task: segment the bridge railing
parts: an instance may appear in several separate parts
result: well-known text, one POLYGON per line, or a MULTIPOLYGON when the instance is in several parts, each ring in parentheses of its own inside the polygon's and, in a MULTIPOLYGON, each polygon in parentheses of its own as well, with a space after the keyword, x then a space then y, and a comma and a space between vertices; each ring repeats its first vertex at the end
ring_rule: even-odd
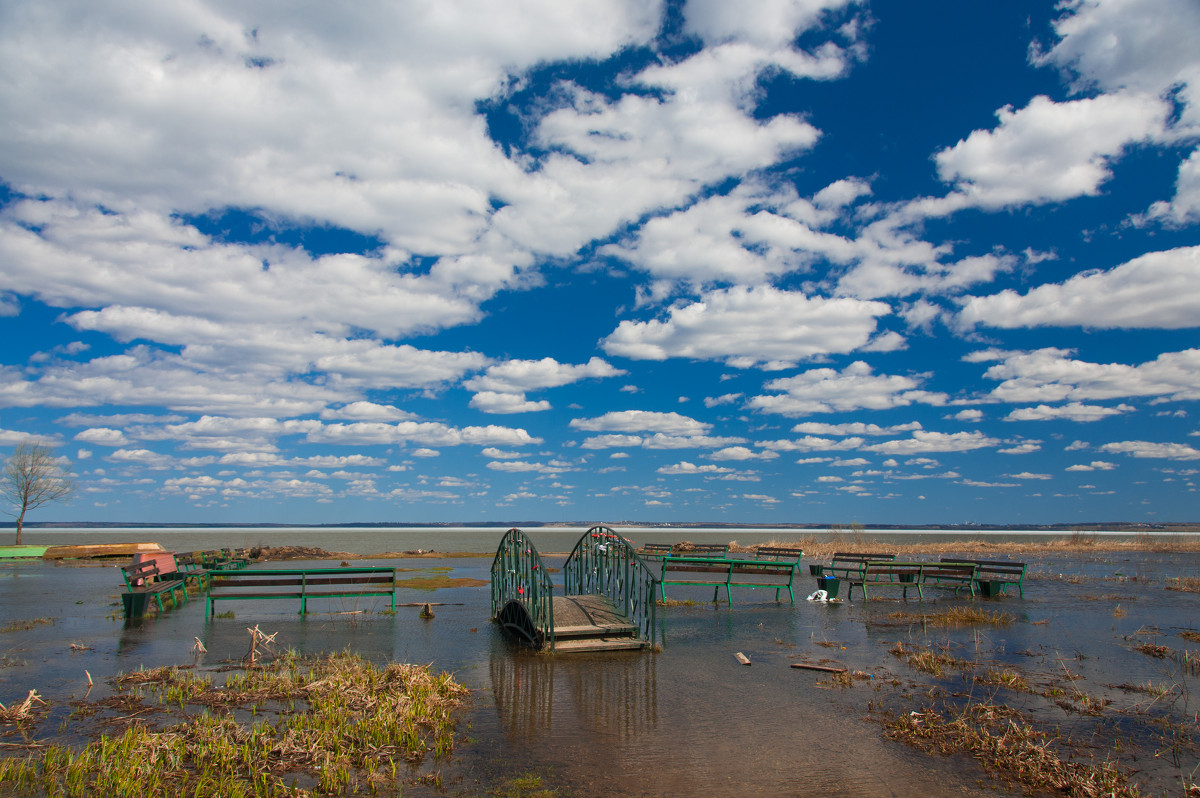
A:
POLYGON ((524 607, 532 628, 520 630, 534 643, 554 648, 553 596, 551 579, 534 544, 521 530, 513 528, 506 533, 497 550, 491 569, 492 615, 493 619, 501 619, 501 614, 510 603, 516 601, 524 607))
POLYGON ((632 621, 642 637, 653 645, 657 642, 656 595, 657 575, 636 552, 632 543, 606 526, 597 526, 588 530, 579 540, 564 565, 564 584, 567 595, 600 594, 607 596, 632 621))

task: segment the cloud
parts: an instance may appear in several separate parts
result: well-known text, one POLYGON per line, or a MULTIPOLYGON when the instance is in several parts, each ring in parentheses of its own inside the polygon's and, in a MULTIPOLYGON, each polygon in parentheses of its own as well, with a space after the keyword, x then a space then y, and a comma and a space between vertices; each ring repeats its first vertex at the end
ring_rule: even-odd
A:
POLYGON ((1102 451, 1112 453, 1124 453, 1137 458, 1156 458, 1180 460, 1189 460, 1200 459, 1200 450, 1184 444, 1176 443, 1159 443, 1143 441, 1122 441, 1104 444, 1098 447, 1102 451))
POLYGON ((1200 350, 1194 349, 1163 353, 1154 360, 1134 366, 1116 363, 1101 364, 1071 359, 1067 350, 1047 348, 1025 353, 1006 353, 1001 356, 1002 362, 989 368, 984 376, 1001 382, 990 394, 996 400, 1013 403, 1103 400, 1131 397, 1158 397, 1178 401, 1200 398, 1200 350))
POLYGON ((1155 95, 1119 93, 1058 103, 1044 96, 1034 97, 1023 109, 1015 110, 1009 105, 997 111, 999 126, 991 131, 978 130, 934 157, 940 179, 953 184, 969 204, 991 209, 1020 204, 1055 202, 1098 193, 1100 185, 1111 177, 1109 165, 1131 144, 1161 136, 1169 107, 1155 95))
POLYGON ((614 367, 602 359, 593 357, 586 364, 574 365, 560 363, 552 358, 547 357, 540 360, 512 360, 489 366, 483 374, 464 382, 462 387, 474 391, 491 391, 501 393, 520 393, 533 390, 563 386, 586 379, 611 377, 624 375, 629 372, 614 367))
POLYGON ((1065 470, 1069 472, 1088 472, 1100 470, 1104 471, 1116 469, 1116 464, 1105 461, 1093 461, 1089 464, 1078 464, 1067 467, 1065 470))
POLYGON ((1114 408, 1094 405, 1087 405, 1077 402, 1073 402, 1056 408, 1046 405, 1039 405, 1035 407, 1019 408, 1010 412, 1006 419, 1010 421, 1038 421, 1064 419, 1080 422, 1090 422, 1100 420, 1107 417, 1132 412, 1136 409, 1131 406, 1122 404, 1114 408))
POLYGON ((891 455, 907 455, 921 453, 944 452, 961 452, 994 447, 1000 443, 997 439, 991 438, 978 431, 969 432, 945 433, 919 430, 909 439, 887 441, 862 447, 866 451, 873 451, 891 455))
MULTIPOLYGON (((811 435, 803 438, 791 440, 759 441, 755 445, 774 451, 797 451, 801 452, 818 451, 841 451, 857 449, 864 443, 864 439, 860 437, 851 437, 838 441, 811 435)), ((824 462, 819 457, 816 461, 824 462)))
POLYGON ((668 475, 712 475, 729 474, 734 473, 733 469, 726 468, 713 465, 697 465, 687 461, 682 461, 676 464, 668 466, 663 466, 657 469, 657 473, 668 475))
POLYGON ((527 400, 524 393, 500 393, 489 391, 482 391, 475 394, 469 402, 469 406, 485 413, 494 414, 506 414, 547 411, 552 407, 548 400, 531 401, 527 400))
POLYGON ((338 420, 385 421, 412 420, 416 418, 413 414, 390 405, 383 405, 367 401, 359 401, 347 404, 339 408, 327 408, 320 413, 320 419, 338 420))
POLYGON ((521 453, 502 450, 494 447, 486 447, 481 450, 480 454, 491 459, 518 459, 523 456, 521 453))
POLYGON ((885 427, 874 424, 859 422, 852 422, 837 424, 818 422, 803 422, 792 427, 791 432, 814 435, 843 435, 870 436, 893 435, 914 430, 921 429, 922 425, 918 422, 913 422, 885 427))
POLYGON ((936 405, 944 404, 947 398, 944 394, 919 390, 920 381, 916 378, 892 375, 874 375, 871 366, 858 360, 839 372, 831 368, 810 369, 796 376, 772 380, 765 385, 766 389, 785 393, 752 397, 746 404, 752 409, 789 416, 802 416, 814 413, 841 412, 863 409, 886 409, 920 403, 936 405))
POLYGON ((123 431, 109 428, 90 428, 81 431, 74 436, 74 440, 95 445, 119 447, 127 445, 129 441, 123 431))
POLYGON ((757 452, 743 446, 733 446, 717 450, 707 455, 708 459, 719 461, 770 460, 779 458, 778 452, 769 450, 757 452))
POLYGON ((563 364, 548 357, 540 360, 513 360, 489 366, 483 375, 464 381, 463 387, 477 392, 469 405, 486 413, 511 413, 544 411, 550 409, 549 401, 527 401, 525 391, 563 386, 589 378, 602 378, 627 374, 624 370, 615 368, 602 359, 593 357, 586 364, 578 365, 563 364))
POLYGON ((359 445, 418 444, 428 446, 478 445, 483 446, 518 446, 539 444, 543 440, 532 436, 524 429, 503 427, 494 425, 455 427, 438 422, 423 422, 403 421, 395 424, 364 422, 344 424, 327 424, 309 432, 306 437, 309 442, 339 445, 359 445))
POLYGON ((1041 285, 1022 296, 1011 290, 984 297, 971 297, 959 313, 959 321, 967 326, 981 325, 1006 328, 1050 326, 1078 326, 1103 329, 1130 328, 1180 329, 1200 326, 1200 299, 1194 289, 1200 279, 1200 247, 1182 247, 1165 251, 1148 253, 1107 271, 1082 272, 1062 283, 1041 285))
POLYGON ((721 281, 749 285, 761 284, 774 277, 805 269, 818 259, 844 264, 860 254, 855 242, 819 229, 837 220, 839 211, 823 209, 792 194, 776 192, 749 180, 727 194, 712 196, 674 213, 650 219, 628 240, 601 248, 601 253, 619 257, 652 275, 657 280, 700 288, 721 281))
POLYGON ((634 410, 613 411, 592 419, 572 419, 569 424, 571 428, 592 432, 621 432, 625 433, 648 432, 659 432, 671 435, 701 435, 706 433, 712 425, 672 412, 665 412, 634 410))
POLYGON ((876 329, 878 317, 891 312, 888 304, 847 298, 825 299, 763 286, 730 288, 706 293, 700 302, 670 309, 667 319, 642 322, 624 321, 601 343, 606 353, 642 360, 664 360, 674 357, 723 361, 736 368, 782 368, 829 353, 847 353, 867 345, 876 329))
POLYGON ((1177 87, 1183 106, 1178 125, 1184 129, 1200 124, 1200 67, 1195 56, 1194 31, 1200 27, 1200 8, 1188 0, 1126 0, 1122 2, 1073 3, 1063 7, 1064 13, 1053 24, 1059 40, 1048 52, 1035 47, 1031 59, 1035 65, 1054 65, 1075 75, 1074 88, 1081 91, 1099 89, 1106 91, 1131 90, 1157 96, 1177 87))
POLYGON ((730 393, 715 397, 705 397, 704 404, 706 408, 710 408, 723 405, 730 405, 735 403, 742 398, 743 394, 739 392, 737 393, 730 393))
POLYGON ((538 463, 516 460, 492 460, 487 464, 487 468, 496 471, 511 473, 529 473, 556 474, 574 469, 567 464, 555 462, 547 463, 538 463))
POLYGON ((1145 219, 1154 219, 1163 221, 1172 226, 1180 227, 1200 221, 1200 149, 1196 149, 1179 167, 1175 188, 1175 195, 1171 201, 1160 201, 1152 204, 1145 215, 1145 219))
POLYGON ((669 358, 688 358, 698 360, 721 360, 736 368, 764 367, 780 369, 823 354, 852 352, 867 345, 875 331, 877 318, 891 311, 884 302, 867 302, 849 298, 823 299, 763 286, 758 288, 738 287, 711 292, 692 305, 671 308, 665 320, 653 319, 648 322, 622 322, 601 344, 607 353, 637 360, 665 360, 669 358))

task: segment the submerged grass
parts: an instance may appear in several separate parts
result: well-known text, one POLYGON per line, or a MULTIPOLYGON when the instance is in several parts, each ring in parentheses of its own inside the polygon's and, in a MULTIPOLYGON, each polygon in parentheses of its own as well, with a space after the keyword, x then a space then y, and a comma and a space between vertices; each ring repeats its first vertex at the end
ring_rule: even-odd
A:
POLYGON ((1058 792, 1073 796, 1093 797, 1136 798, 1142 794, 1112 762, 1089 763, 1066 761, 1056 751, 1058 740, 1055 736, 1036 730, 1022 720, 1015 710, 987 702, 968 705, 951 719, 935 711, 915 712, 895 716, 885 720, 886 735, 892 739, 906 742, 929 752, 970 755, 991 773, 1029 788, 1058 792))
POLYGON ((1200 577, 1179 577, 1177 578, 1168 578, 1165 586, 1166 590, 1186 592, 1200 593, 1200 577))
POLYGON ((224 685, 214 686, 210 679, 181 669, 161 668, 127 674, 113 681, 119 691, 146 692, 161 703, 203 707, 199 714, 186 714, 176 723, 158 727, 139 721, 120 734, 106 734, 80 751, 55 744, 25 759, 0 759, 0 783, 12 794, 82 796, 102 794, 151 796, 299 796, 371 791, 396 782, 401 771, 421 763, 430 751, 438 758, 449 754, 454 745, 454 711, 467 691, 446 674, 434 675, 428 668, 405 664, 375 665, 347 652, 309 661, 289 654, 264 667, 230 674, 224 685), (264 702, 274 709, 268 715, 259 714, 264 702), (254 722, 241 720, 250 709, 254 722))
POLYGON ((938 612, 924 613, 893 612, 888 615, 889 620, 898 623, 919 623, 930 626, 943 627, 984 626, 1001 627, 1010 625, 1015 620, 1012 615, 999 611, 989 611, 976 606, 955 606, 938 612))
POLYGON ((0 633, 8 633, 16 631, 26 631, 44 625, 53 625, 55 621, 53 618, 42 617, 42 618, 19 620, 0 625, 0 633))

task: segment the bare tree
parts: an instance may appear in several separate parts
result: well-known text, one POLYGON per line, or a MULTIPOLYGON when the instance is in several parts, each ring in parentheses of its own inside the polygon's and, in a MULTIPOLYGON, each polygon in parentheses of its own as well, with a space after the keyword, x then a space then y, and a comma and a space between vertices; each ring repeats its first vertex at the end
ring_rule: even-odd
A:
POLYGON ((7 512, 16 517, 16 544, 21 545, 24 520, 27 512, 52 502, 67 500, 74 490, 74 484, 69 471, 57 458, 52 447, 24 441, 17 446, 0 475, 0 497, 12 506, 7 512))

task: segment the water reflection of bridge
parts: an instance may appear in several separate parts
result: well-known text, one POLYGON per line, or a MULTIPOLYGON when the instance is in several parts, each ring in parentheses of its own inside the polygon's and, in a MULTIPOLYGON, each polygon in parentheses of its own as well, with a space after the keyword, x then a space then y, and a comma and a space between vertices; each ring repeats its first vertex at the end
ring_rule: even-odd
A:
POLYGON ((507 736, 525 743, 548 736, 603 735, 600 739, 621 742, 636 738, 655 727, 658 721, 657 657, 562 658, 496 652, 490 660, 490 675, 501 726, 507 736))

